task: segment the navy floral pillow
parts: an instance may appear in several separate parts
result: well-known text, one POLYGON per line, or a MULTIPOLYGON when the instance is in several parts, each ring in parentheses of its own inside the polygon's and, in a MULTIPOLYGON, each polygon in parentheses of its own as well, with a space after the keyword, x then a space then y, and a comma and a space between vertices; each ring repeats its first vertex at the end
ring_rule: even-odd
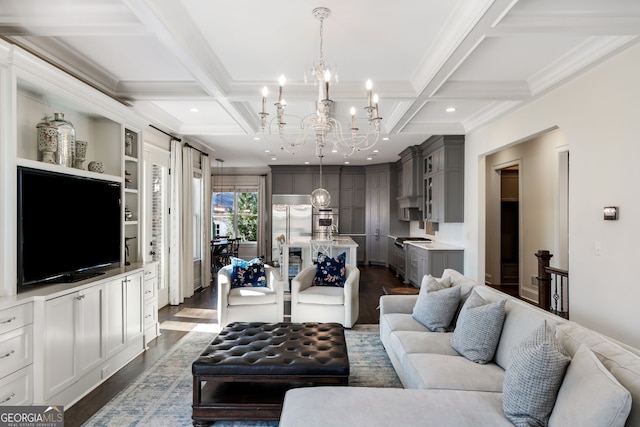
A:
POLYGON ((248 287, 265 287, 267 286, 264 260, 257 258, 247 261, 239 258, 231 257, 232 272, 231 273, 231 288, 248 287))
POLYGON ((344 287, 346 270, 345 266, 346 254, 345 251, 336 257, 332 258, 319 251, 317 258, 316 273, 313 283, 313 286, 329 286, 344 287))

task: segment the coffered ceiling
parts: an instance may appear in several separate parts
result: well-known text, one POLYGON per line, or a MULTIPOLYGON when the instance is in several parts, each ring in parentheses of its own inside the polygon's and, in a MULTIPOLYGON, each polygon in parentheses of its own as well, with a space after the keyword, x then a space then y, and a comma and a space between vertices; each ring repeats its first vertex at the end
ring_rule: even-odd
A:
POLYGON ((257 167, 272 164, 317 164, 313 143, 294 156, 280 151, 278 141, 266 141, 260 130, 261 88, 266 85, 276 94, 278 77, 284 73, 288 109, 302 116, 314 111, 318 88, 303 82, 305 68, 319 58, 319 22, 311 13, 318 5, 330 8, 332 13, 324 22, 324 59, 338 66, 340 81, 331 88, 338 116, 345 115, 351 106, 365 106, 365 79, 371 79, 379 96, 383 136, 390 138, 375 145, 379 152, 363 151, 346 159, 327 152, 324 164, 339 164, 346 160, 356 165, 397 160, 403 147, 420 143, 433 134, 463 134, 497 119, 640 39, 640 1, 636 0, 290 0, 250 0, 228 1, 204 0, 0 0, 0 34, 131 106, 154 126, 208 147, 230 167, 257 167))

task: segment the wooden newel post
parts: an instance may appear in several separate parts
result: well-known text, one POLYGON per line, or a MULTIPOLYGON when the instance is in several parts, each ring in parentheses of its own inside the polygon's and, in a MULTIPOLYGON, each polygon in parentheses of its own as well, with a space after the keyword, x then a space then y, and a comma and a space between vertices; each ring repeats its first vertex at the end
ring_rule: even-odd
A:
POLYGON ((538 274, 537 278, 538 284, 538 297, 539 301, 538 306, 544 310, 549 311, 551 307, 550 279, 551 275, 544 269, 549 266, 552 256, 548 250, 539 250, 535 255, 538 259, 538 274))

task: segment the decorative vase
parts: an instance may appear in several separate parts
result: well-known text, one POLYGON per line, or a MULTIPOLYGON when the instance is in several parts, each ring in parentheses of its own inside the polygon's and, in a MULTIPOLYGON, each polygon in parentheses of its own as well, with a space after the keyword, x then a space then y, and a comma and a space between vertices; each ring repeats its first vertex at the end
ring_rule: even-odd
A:
POLYGON ((133 151, 133 148, 135 135, 129 131, 125 131, 125 155, 128 156, 133 156, 134 149, 133 151))
POLYGON ((86 159, 86 154, 88 142, 84 141, 76 140, 75 143, 75 168, 79 169, 83 169, 83 163, 86 159))
POLYGON ((54 164, 56 163, 54 156, 57 150, 58 144, 58 138, 57 128, 49 123, 49 118, 45 117, 42 122, 37 125, 37 136, 38 150, 42 152, 42 162, 54 164))
POLYGON ((102 162, 98 161, 91 161, 88 165, 88 170, 91 171, 99 173, 103 173, 104 171, 104 166, 102 162))
POLYGON ((75 153, 75 130, 73 126, 69 121, 65 120, 63 113, 54 113, 54 119, 50 123, 57 128, 58 136, 58 147, 56 155, 56 163, 62 166, 70 167, 74 167, 75 153))

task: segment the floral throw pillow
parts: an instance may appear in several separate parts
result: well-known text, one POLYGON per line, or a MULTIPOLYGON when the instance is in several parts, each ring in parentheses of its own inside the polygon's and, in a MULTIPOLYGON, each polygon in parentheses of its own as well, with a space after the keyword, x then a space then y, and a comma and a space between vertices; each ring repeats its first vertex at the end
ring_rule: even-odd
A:
POLYGON ((329 286, 344 287, 346 267, 345 268, 346 253, 344 252, 333 258, 322 253, 323 252, 318 252, 315 278, 314 276, 313 286, 329 286))
POLYGON ((265 266, 263 260, 259 258, 255 258, 249 261, 244 260, 239 258, 231 257, 232 272, 231 273, 231 288, 248 287, 267 287, 266 279, 265 266))

